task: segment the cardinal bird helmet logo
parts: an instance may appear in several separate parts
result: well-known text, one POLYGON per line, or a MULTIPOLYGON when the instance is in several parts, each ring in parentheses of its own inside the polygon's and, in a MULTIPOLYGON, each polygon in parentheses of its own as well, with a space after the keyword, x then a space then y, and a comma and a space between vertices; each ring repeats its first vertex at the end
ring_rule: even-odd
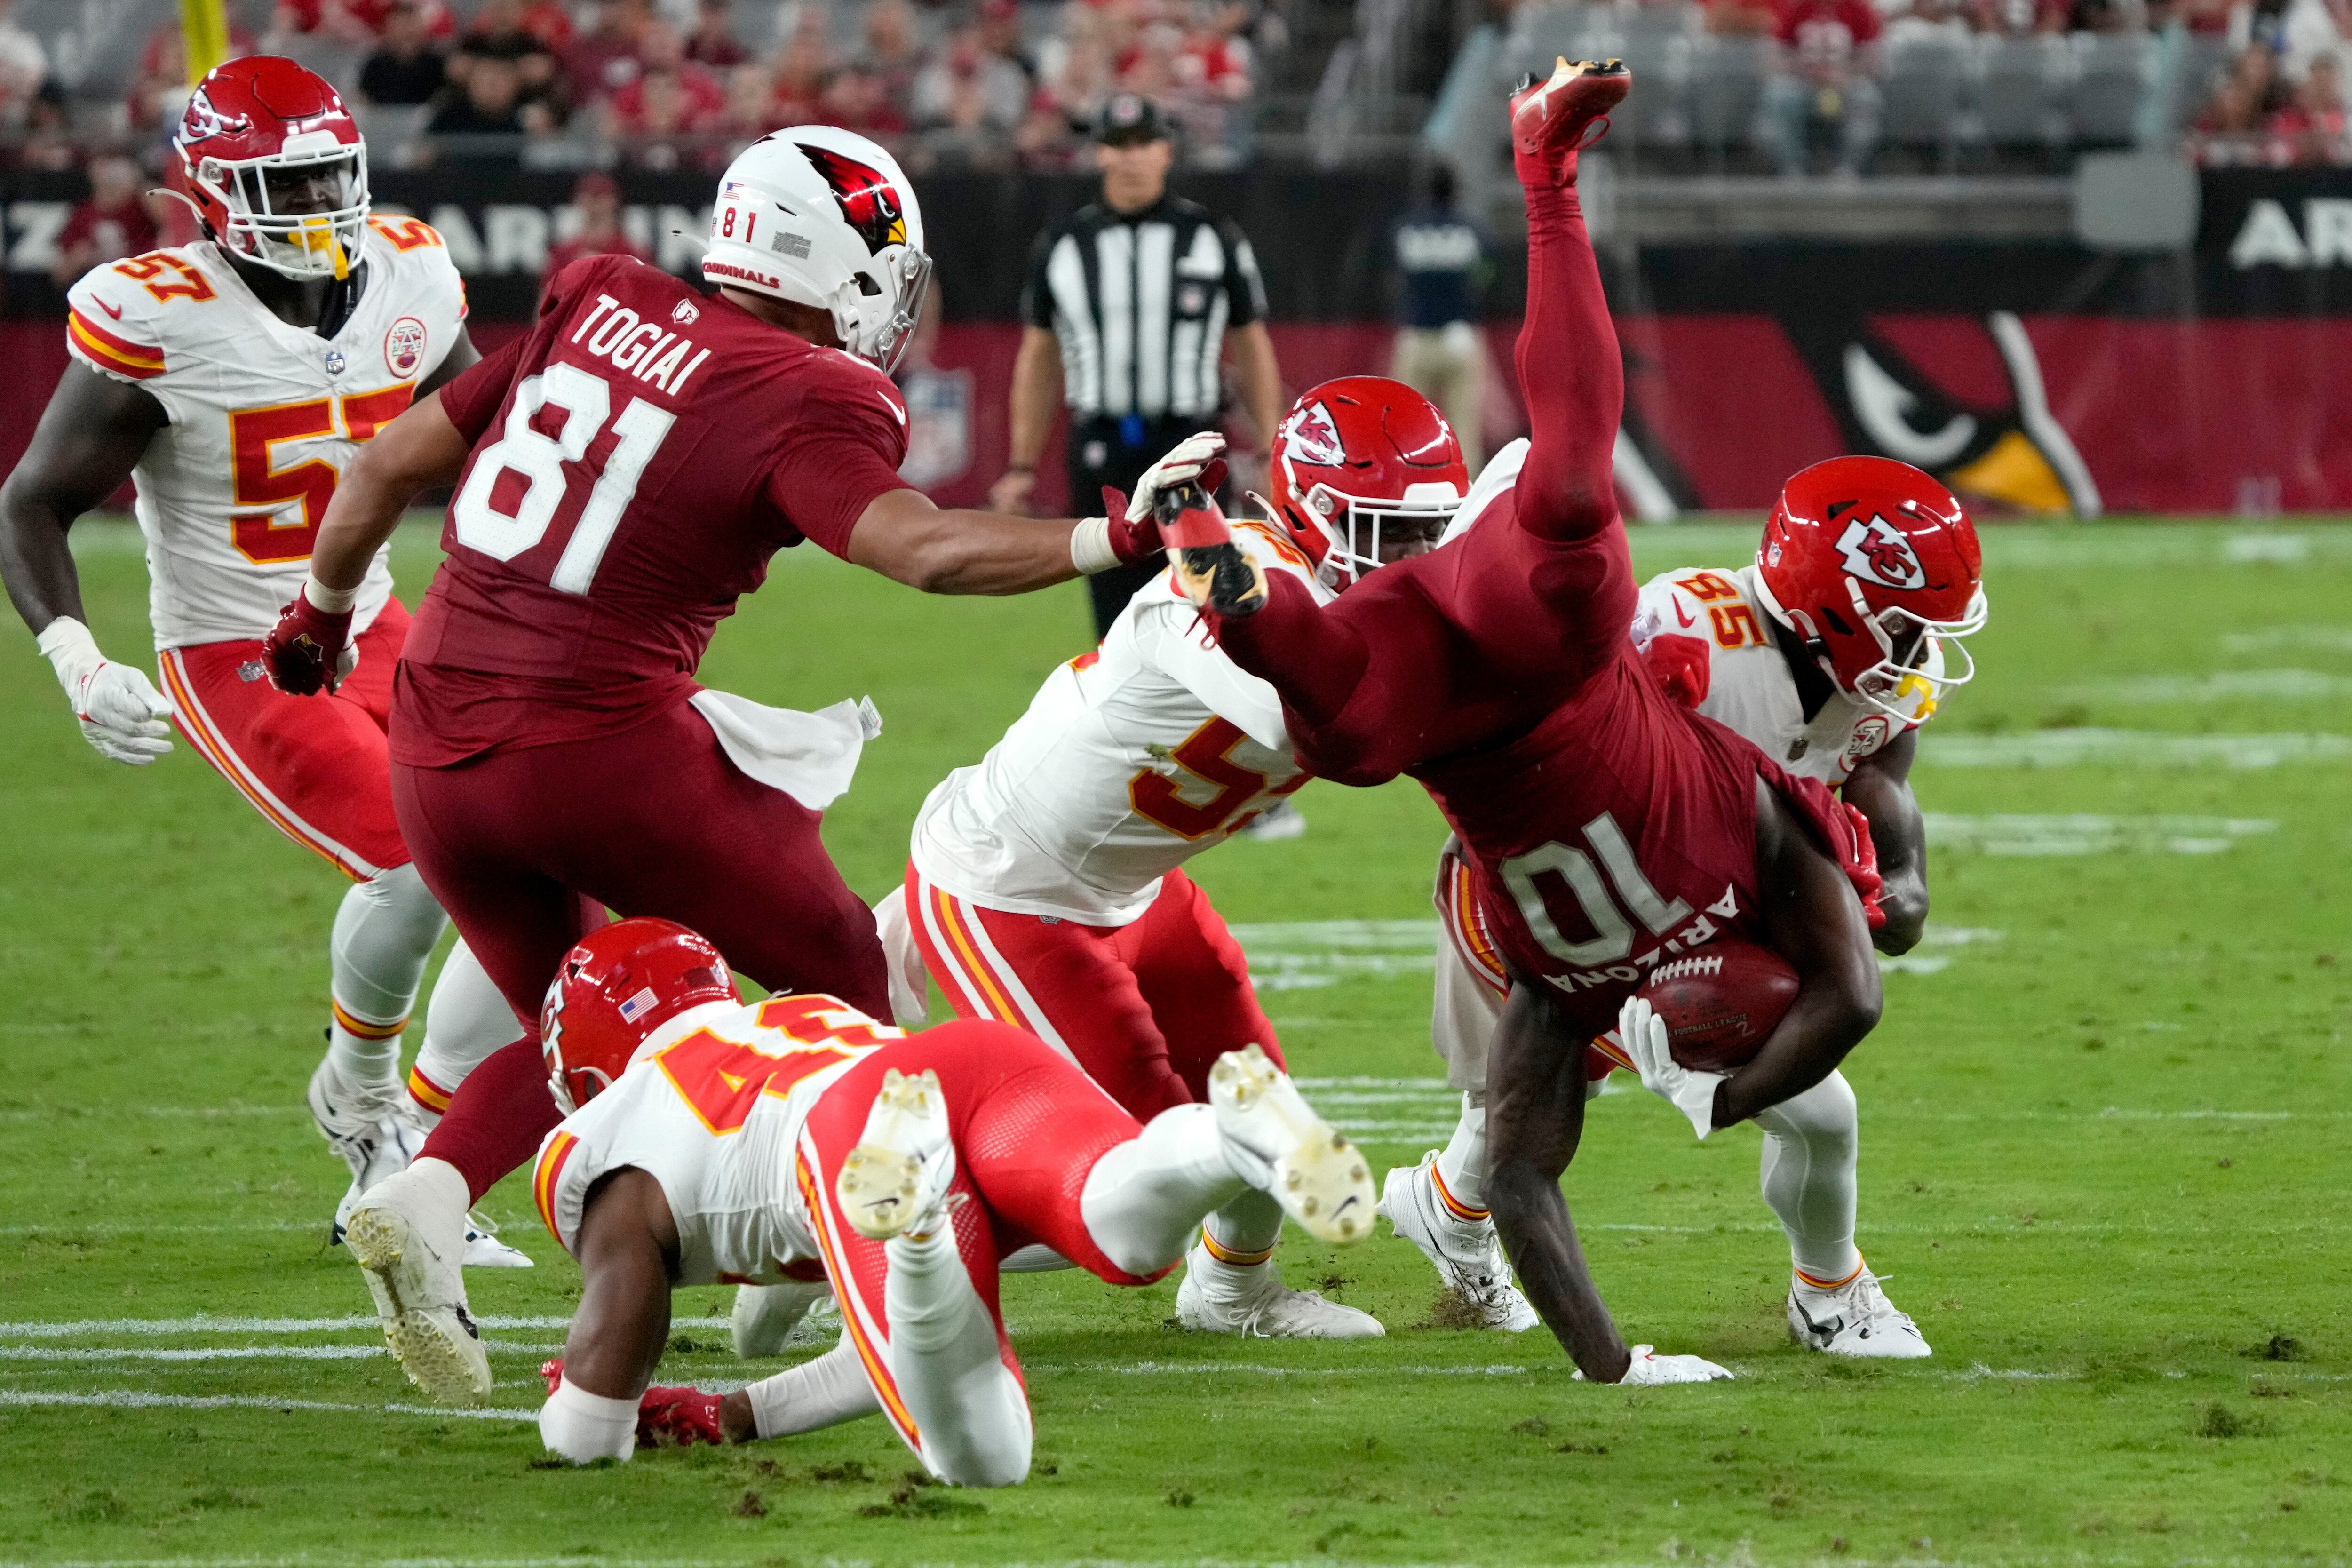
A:
POLYGON ((1849 574, 1895 588, 1915 588, 1926 585, 1926 573, 1909 539, 1875 513, 1866 521, 1858 519, 1849 523, 1838 540, 1838 546, 1849 574))
POLYGON ((907 243, 903 200, 882 171, 834 151, 803 143, 796 144, 833 190, 845 221, 862 237, 873 254, 889 246, 907 243))

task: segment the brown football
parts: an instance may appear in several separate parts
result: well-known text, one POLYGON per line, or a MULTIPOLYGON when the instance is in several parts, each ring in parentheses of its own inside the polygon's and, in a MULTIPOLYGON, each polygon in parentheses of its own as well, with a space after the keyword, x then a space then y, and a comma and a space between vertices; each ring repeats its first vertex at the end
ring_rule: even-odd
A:
POLYGON ((1670 1054, 1678 1064, 1692 1070, 1727 1073, 1750 1061, 1792 1004, 1801 984, 1793 967, 1775 951, 1737 939, 1713 942, 1698 950, 1658 964, 1641 991, 1667 1026, 1670 1054))

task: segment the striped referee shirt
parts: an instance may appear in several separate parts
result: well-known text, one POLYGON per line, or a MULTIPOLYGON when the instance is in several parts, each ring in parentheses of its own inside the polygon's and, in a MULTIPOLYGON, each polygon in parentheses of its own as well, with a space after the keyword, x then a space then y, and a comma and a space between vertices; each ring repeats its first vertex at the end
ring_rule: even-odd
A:
POLYGON ((1259 320, 1265 311, 1264 287, 1251 247, 1235 226, 1187 201, 1167 197, 1141 212, 1122 215, 1097 202, 1043 236, 1022 300, 1024 321, 1055 332, 1062 356, 1066 398, 1076 417, 1201 418, 1215 413, 1221 403, 1219 366, 1224 332, 1259 320))

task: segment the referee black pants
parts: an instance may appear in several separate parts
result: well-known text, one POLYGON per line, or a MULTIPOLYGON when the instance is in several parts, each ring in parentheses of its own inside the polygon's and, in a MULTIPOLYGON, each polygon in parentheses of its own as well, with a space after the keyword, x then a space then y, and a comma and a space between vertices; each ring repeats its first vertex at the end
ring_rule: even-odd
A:
MULTIPOLYGON (((1144 471, 1182 439, 1215 423, 1213 415, 1193 419, 1141 420, 1122 430, 1122 421, 1111 417, 1074 420, 1066 451, 1071 514, 1087 517, 1101 504, 1101 489, 1108 485, 1130 495, 1144 471)), ((1087 579, 1098 638, 1106 634, 1130 598, 1165 569, 1165 562, 1150 561, 1098 574, 1087 579)))

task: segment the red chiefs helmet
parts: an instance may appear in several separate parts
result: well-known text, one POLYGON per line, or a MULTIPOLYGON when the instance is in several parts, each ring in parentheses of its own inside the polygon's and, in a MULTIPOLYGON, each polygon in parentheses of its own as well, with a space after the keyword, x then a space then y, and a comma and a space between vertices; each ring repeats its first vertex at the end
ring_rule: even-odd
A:
POLYGON ((1254 497, 1316 564, 1324 584, 1337 588, 1381 566, 1382 526, 1435 542, 1467 493, 1468 476, 1458 437, 1429 399, 1400 382, 1381 377, 1350 376, 1327 381, 1304 393, 1281 422, 1271 446, 1269 472, 1276 498, 1254 497))
POLYGON ((228 252, 290 277, 346 277, 362 241, 370 201, 364 144, 357 124, 331 83, 290 58, 261 55, 231 60, 211 70, 193 91, 173 142, 179 152, 188 193, 213 237, 228 252), (323 174, 334 187, 331 204, 317 210, 284 210, 301 185, 323 174))
POLYGON ((1757 558, 1762 600, 1774 618, 1800 637, 1840 689, 1900 720, 1915 716, 1904 700, 1922 689, 1935 701, 1974 677, 1973 660, 1960 640, 1985 626, 1989 610, 1980 582, 1980 547, 1971 522, 1951 491, 1921 469, 1881 457, 1843 457, 1813 465, 1789 479, 1766 528, 1757 558), (1957 674, 1946 666, 1955 655, 1960 663, 1957 674))
POLYGON ((695 1005, 741 1000, 723 957, 708 940, 674 921, 635 917, 612 923, 588 934, 564 956, 542 1005, 541 1038, 553 1099, 568 1115, 618 1079, 644 1041, 662 1025, 695 1005))

